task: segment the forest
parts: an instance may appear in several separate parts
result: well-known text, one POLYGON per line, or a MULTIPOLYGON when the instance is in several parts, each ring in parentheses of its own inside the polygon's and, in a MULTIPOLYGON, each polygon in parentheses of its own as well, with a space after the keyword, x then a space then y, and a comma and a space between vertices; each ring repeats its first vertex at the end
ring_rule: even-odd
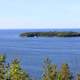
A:
POLYGON ((22 37, 80 37, 80 32, 59 32, 53 31, 55 32, 49 31, 51 32, 24 32, 19 35, 22 37))

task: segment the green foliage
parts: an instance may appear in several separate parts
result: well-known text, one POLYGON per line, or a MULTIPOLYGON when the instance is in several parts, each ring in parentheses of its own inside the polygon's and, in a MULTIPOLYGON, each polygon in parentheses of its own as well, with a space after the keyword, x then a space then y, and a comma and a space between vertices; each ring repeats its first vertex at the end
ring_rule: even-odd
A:
MULTIPOLYGON (((11 63, 12 64, 7 63, 9 64, 6 64, 6 60, 4 59, 6 59, 4 55, 0 55, 0 80, 32 80, 27 72, 25 72, 22 68, 20 64, 20 61, 18 59, 14 59, 11 63)), ((44 66, 43 67, 44 71, 43 72, 42 79, 40 80, 74 80, 69 68, 68 64, 63 64, 59 72, 57 69, 57 67, 54 63, 53 65, 51 61, 48 57, 44 62, 44 66)), ((77 76, 76 80, 80 80, 80 74, 77 74, 77 76)), ((34 80, 36 80, 35 78, 34 80)))
POLYGON ((4 55, 0 55, 0 80, 5 80, 5 56, 4 55))
POLYGON ((29 77, 29 75, 23 71, 23 70, 20 65, 20 61, 19 63, 18 59, 16 59, 11 63, 10 68, 10 80, 30 80, 29 77))
POLYGON ((14 59, 11 64, 7 64, 6 66, 5 60, 5 56, 4 55, 0 55, 0 80, 31 80, 28 74, 21 68, 20 63, 18 59, 14 59))
POLYGON ((60 72, 59 75, 60 80, 71 80, 72 78, 72 74, 70 72, 68 64, 63 64, 60 72))
POLYGON ((80 80, 80 74, 77 74, 77 80, 80 80))
POLYGON ((4 55, 0 55, 0 62, 4 63, 5 61, 5 56, 4 55))
POLYGON ((69 68, 68 64, 63 64, 60 71, 57 71, 57 69, 56 65, 51 63, 51 61, 47 58, 44 65, 44 70, 42 78, 42 80, 72 80, 72 75, 69 69, 69 68))
POLYGON ((44 68, 44 72, 42 78, 42 80, 56 80, 57 76, 57 74, 56 65, 53 65, 49 59, 47 58, 45 61, 44 68))

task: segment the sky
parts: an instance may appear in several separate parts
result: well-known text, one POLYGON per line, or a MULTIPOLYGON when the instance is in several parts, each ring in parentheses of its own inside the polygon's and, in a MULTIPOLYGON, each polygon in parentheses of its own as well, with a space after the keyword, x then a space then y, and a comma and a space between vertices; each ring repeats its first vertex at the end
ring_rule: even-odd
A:
POLYGON ((0 29, 18 29, 18 28, 20 29, 25 28, 30 29, 34 28, 32 29, 39 28, 80 28, 80 0, 0 0, 0 29))

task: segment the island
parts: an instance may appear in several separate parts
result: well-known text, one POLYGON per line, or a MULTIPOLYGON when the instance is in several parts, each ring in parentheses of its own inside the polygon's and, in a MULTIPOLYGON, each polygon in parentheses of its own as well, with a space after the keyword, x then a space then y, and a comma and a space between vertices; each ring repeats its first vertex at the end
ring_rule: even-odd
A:
POLYGON ((19 35, 22 37, 80 37, 80 32, 61 32, 53 31, 55 32, 49 31, 47 32, 24 32, 19 35))

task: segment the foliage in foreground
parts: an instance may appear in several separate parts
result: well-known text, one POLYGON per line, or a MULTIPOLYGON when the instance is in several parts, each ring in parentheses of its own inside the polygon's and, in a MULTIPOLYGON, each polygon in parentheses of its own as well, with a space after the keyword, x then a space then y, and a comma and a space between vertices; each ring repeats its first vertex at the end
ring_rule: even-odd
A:
POLYGON ((5 57, 6 56, 0 55, 0 80, 31 80, 29 76, 29 74, 28 74, 21 68, 20 63, 18 59, 14 59, 11 63, 12 64, 7 64, 6 66, 5 57))
MULTIPOLYGON (((42 80, 72 80, 73 78, 71 72, 70 72, 68 64, 63 64, 60 71, 58 73, 56 65, 51 63, 52 62, 48 59, 46 59, 45 64, 44 71, 45 69, 43 76, 42 75, 42 80)), ((79 80, 79 79, 78 78, 78 80, 79 80)))
MULTIPOLYGON (((31 76, 21 68, 20 61, 18 59, 14 59, 10 64, 6 64, 6 62, 5 58, 6 60, 5 56, 1 55, 0 56, 0 80, 33 80, 29 77, 31 76)), ((44 67, 43 68, 44 70, 42 75, 41 80, 80 80, 80 73, 79 75, 78 73, 76 78, 74 78, 71 72, 70 71, 68 64, 63 64, 60 70, 57 70, 57 66, 56 65, 51 63, 51 61, 47 58, 44 62, 44 67)))

